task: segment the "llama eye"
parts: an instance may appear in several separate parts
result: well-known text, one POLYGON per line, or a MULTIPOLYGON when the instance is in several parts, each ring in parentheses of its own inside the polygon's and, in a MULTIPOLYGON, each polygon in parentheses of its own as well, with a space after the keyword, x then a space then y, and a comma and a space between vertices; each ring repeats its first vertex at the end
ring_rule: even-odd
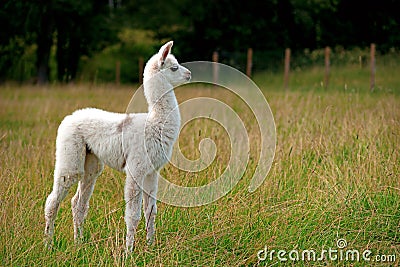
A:
POLYGON ((173 66, 169 69, 172 69, 170 70, 174 72, 177 71, 179 67, 177 66, 173 66))

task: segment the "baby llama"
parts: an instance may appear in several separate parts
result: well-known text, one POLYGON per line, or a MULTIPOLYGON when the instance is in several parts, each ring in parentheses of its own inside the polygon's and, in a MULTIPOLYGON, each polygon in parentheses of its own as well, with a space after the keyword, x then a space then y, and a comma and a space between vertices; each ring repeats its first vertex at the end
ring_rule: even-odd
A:
POLYGON ((102 171, 105 164, 119 171, 126 173, 126 179, 124 191, 125 206, 125 220, 127 229, 126 238, 126 251, 131 252, 134 247, 134 237, 141 216, 142 198, 147 233, 146 238, 148 243, 152 243, 155 230, 155 217, 157 212, 156 199, 158 183, 158 170, 167 163, 172 153, 172 147, 178 136, 180 128, 180 115, 176 98, 173 89, 177 86, 189 81, 191 77, 191 71, 180 65, 174 56, 170 54, 173 43, 172 40, 161 47, 160 51, 148 61, 144 70, 144 92, 148 105, 148 113, 134 113, 130 114, 114 113, 92 108, 75 111, 72 115, 66 116, 59 127, 56 142, 56 158, 53 189, 46 201, 45 208, 45 227, 46 245, 51 246, 53 237, 55 220, 61 202, 66 196, 71 186, 78 182, 77 192, 71 201, 72 209, 75 241, 81 240, 83 235, 82 231, 83 223, 88 211, 90 198, 92 194, 96 180, 102 171))

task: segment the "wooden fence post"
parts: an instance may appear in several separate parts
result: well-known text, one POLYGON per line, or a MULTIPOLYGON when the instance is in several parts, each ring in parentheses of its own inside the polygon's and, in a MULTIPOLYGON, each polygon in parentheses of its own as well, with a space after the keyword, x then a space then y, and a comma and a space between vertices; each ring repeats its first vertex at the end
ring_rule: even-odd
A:
POLYGON ((142 84, 143 83, 143 79, 144 63, 144 59, 143 57, 139 57, 138 61, 139 75, 139 84, 142 84))
POLYGON ((116 85, 119 86, 120 84, 120 62, 118 59, 116 62, 116 73, 115 71, 116 75, 115 77, 116 79, 116 85))
POLYGON ((247 55, 247 60, 246 75, 249 77, 251 77, 252 71, 253 53, 253 49, 252 48, 248 48, 247 55))
POLYGON ((326 90, 328 88, 330 72, 330 55, 331 51, 330 47, 326 47, 325 50, 325 69, 324 82, 324 86, 326 90))
POLYGON ((284 74, 284 88, 287 89, 288 89, 289 76, 290 66, 290 60, 291 52, 290 48, 286 48, 285 51, 285 57, 284 74))
MULTIPOLYGON (((216 84, 218 80, 219 70, 218 66, 217 64, 213 64, 213 80, 214 84, 216 84)), ((214 63, 218 63, 219 59, 219 57, 218 52, 214 51, 212 55, 212 60, 214 63)))
POLYGON ((371 69, 370 86, 370 90, 371 92, 374 90, 375 86, 375 82, 376 66, 376 57, 375 59, 376 46, 373 42, 370 47, 370 59, 371 69))

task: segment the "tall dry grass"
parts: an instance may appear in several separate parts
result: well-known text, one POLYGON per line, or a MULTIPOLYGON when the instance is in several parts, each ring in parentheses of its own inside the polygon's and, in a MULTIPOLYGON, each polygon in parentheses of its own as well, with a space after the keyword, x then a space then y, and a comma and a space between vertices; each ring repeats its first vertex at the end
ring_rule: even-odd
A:
MULTIPOLYGON (((123 216, 123 175, 107 168, 97 182, 85 228, 85 243, 76 247, 73 243, 72 218, 70 208, 71 191, 63 204, 56 222, 55 247, 53 251, 45 250, 42 242, 44 225, 43 212, 44 201, 52 186, 56 130, 63 117, 78 108, 92 106, 123 113, 132 93, 130 88, 77 86, 21 87, 9 85, 0 87, 0 217, 0 263, 4 266, 62 265, 117 266, 133 265, 144 266, 236 266, 271 265, 278 261, 258 261, 256 253, 267 245, 269 249, 321 249, 336 246, 336 239, 345 238, 349 248, 361 250, 370 249, 375 254, 400 255, 400 183, 399 174, 400 102, 399 96, 390 92, 373 93, 348 91, 283 91, 263 89, 276 119, 277 147, 272 168, 262 186, 255 193, 248 193, 247 187, 258 158, 259 146, 259 134, 254 118, 247 107, 222 90, 213 91, 201 86, 187 88, 178 95, 179 101, 196 96, 207 95, 228 101, 244 120, 251 139, 250 162, 243 178, 229 194, 210 205, 194 208, 171 207, 160 202, 155 246, 146 247, 143 221, 139 226, 138 243, 132 256, 125 260, 123 250, 125 227, 123 216)), ((223 171, 224 163, 229 159, 229 145, 222 129, 206 119, 188 125, 179 140, 183 152, 189 158, 198 158, 197 146, 202 138, 208 137, 216 139, 218 161, 205 171, 195 175, 184 173, 169 165, 161 173, 177 184, 192 186, 207 183, 223 171)), ((309 261, 289 262, 305 266, 327 266, 351 264, 364 267, 365 262, 343 262, 326 260, 318 262, 309 261)), ((398 260, 387 265, 398 264, 398 260)))

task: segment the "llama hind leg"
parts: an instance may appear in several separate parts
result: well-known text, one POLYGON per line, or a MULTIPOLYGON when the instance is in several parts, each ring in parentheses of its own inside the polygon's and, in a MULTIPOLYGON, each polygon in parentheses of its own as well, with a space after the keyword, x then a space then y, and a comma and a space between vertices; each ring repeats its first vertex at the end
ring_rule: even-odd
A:
POLYGON ((144 212, 146 224, 146 239, 148 244, 152 244, 154 240, 155 226, 155 220, 157 212, 157 203, 156 198, 158 186, 158 172, 152 172, 151 174, 147 175, 144 181, 143 187, 144 195, 143 199, 144 205, 144 212))
POLYGON ((126 205, 125 212, 125 220, 127 229, 126 240, 126 252, 132 252, 134 247, 134 239, 137 228, 140 221, 141 216, 142 196, 142 188, 143 178, 137 175, 131 175, 128 170, 124 191, 126 205))
POLYGON ((83 176, 83 172, 75 173, 67 175, 57 175, 56 174, 52 192, 50 194, 47 198, 45 206, 45 219, 46 223, 45 230, 45 241, 47 247, 51 247, 52 243, 52 239, 54 231, 54 225, 57 214, 60 204, 66 196, 70 188, 79 178, 83 176))
POLYGON ((97 177, 99 176, 102 171, 104 166, 94 154, 88 153, 85 158, 85 163, 84 167, 85 173, 84 177, 79 181, 77 191, 71 202, 73 218, 74 230, 74 236, 75 242, 79 242, 83 236, 83 224, 88 212, 89 206, 89 201, 93 191, 97 177))
MULTIPOLYGON (((46 223, 45 230, 46 246, 51 247, 52 243, 52 238, 54 231, 54 224, 60 204, 66 196, 71 186, 81 179, 84 175, 84 165, 86 152, 82 143, 74 139, 70 140, 70 136, 63 135, 57 136, 56 149, 56 160, 54 176, 53 190, 47 198, 45 206, 45 219, 46 223)), ((62 126, 60 126, 59 131, 62 130, 62 126)))

